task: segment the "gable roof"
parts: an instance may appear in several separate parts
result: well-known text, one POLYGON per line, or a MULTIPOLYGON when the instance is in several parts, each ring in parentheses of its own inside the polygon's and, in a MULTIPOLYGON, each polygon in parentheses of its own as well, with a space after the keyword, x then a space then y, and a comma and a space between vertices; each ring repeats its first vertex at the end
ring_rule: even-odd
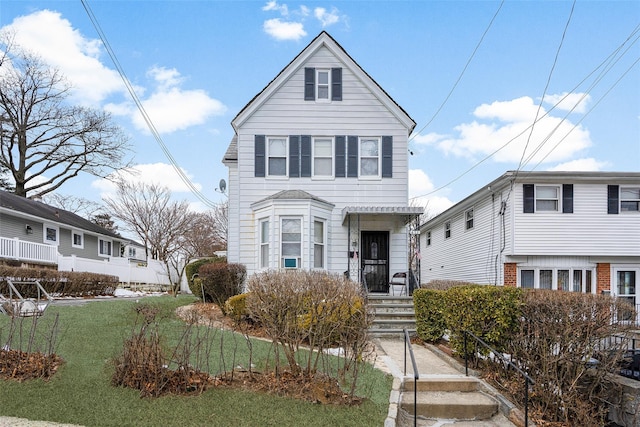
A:
POLYGON ((34 217, 49 222, 67 226, 67 227, 120 239, 124 238, 74 213, 45 204, 41 202, 22 197, 6 191, 0 191, 0 211, 13 211, 14 215, 17 213, 26 216, 34 217))
POLYGON ((339 43, 329 35, 325 30, 318 35, 260 92, 235 116, 231 123, 235 130, 258 108, 280 87, 287 81, 294 72, 304 65, 307 59, 322 47, 329 49, 350 71, 354 73, 371 92, 409 129, 409 134, 415 127, 416 123, 401 106, 390 97, 387 92, 360 67, 339 43))

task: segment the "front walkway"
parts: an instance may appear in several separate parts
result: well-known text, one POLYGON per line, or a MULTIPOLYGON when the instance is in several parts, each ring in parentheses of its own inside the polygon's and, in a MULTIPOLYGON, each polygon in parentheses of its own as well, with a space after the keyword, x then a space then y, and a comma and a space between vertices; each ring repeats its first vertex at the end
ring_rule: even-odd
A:
MULTIPOLYGON (((373 338, 377 350, 376 367, 394 376, 390 400, 389 410, 384 427, 396 427, 397 424, 402 380, 413 381, 413 372, 411 360, 407 349, 406 374, 404 374, 405 346, 404 341, 400 338, 373 338)), ((464 377, 464 366, 459 363, 432 345, 413 345, 413 349, 420 378, 448 378, 464 377)), ((484 390, 498 400, 500 408, 500 413, 490 420, 476 421, 465 421, 441 419, 425 420, 419 420, 418 425, 434 427, 438 426, 499 427, 513 427, 517 425, 508 420, 513 416, 518 417, 519 410, 502 396, 492 387, 482 381, 484 390)))

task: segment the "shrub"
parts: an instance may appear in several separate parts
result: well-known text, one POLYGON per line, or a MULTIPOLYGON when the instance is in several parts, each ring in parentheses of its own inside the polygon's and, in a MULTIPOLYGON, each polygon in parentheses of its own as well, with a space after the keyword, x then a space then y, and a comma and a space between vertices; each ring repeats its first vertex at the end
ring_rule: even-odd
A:
MULTIPOLYGON (((531 392, 532 404, 535 412, 543 416, 545 421, 566 423, 570 425, 595 426, 606 425, 607 402, 617 402, 619 388, 612 379, 611 373, 616 371, 628 345, 626 339, 611 340, 612 336, 624 337, 625 332, 634 326, 616 315, 620 312, 626 313, 635 311, 624 302, 617 301, 608 296, 556 291, 532 290, 523 294, 522 319, 518 329, 508 341, 507 351, 532 374, 536 382, 531 392), (598 360, 596 364, 591 363, 593 357, 598 360)), ((520 391, 521 386, 514 389, 520 391)))
POLYGON ((462 281, 451 280, 439 279, 435 279, 437 280, 432 280, 425 284, 421 285, 421 288, 437 290, 447 290, 459 286, 464 286, 473 285, 473 283, 466 282, 462 281))
MULTIPOLYGON (((119 278, 115 276, 93 273, 58 271, 50 269, 36 268, 21 268, 0 266, 0 294, 8 295, 9 291, 6 279, 10 279, 15 282, 38 280, 47 292, 58 297, 75 297, 105 295, 113 295, 119 283, 119 278)), ((37 289, 29 285, 15 285, 24 298, 37 298, 37 289)))
POLYGON ((247 293, 243 293, 230 297, 225 303, 225 311, 228 316, 232 317, 235 321, 239 321, 248 318, 248 312, 246 303, 248 294, 247 293))
MULTIPOLYGON (((522 298, 522 288, 488 286, 484 285, 469 285, 467 286, 454 287, 446 291, 446 306, 444 312, 445 321, 450 334, 450 345, 458 353, 464 356, 463 331, 468 330, 498 350, 502 350, 507 341, 519 324, 521 314, 522 298)), ((483 348, 477 348, 478 352, 486 354, 487 350, 483 348)))
POLYGON ((256 319, 265 329, 270 338, 276 343, 276 349, 282 349, 287 359, 290 369, 294 374, 314 372, 319 363, 326 355, 323 350, 335 344, 349 351, 343 360, 344 364, 343 373, 351 369, 352 373, 356 371, 368 344, 367 334, 372 318, 365 303, 360 285, 354 282, 345 280, 343 276, 314 271, 292 270, 294 271, 275 271, 255 274, 248 281, 249 294, 247 298, 247 308, 252 318, 256 319), (311 350, 303 353, 298 351, 303 343, 307 343, 311 350))
POLYGON ((416 331, 418 336, 425 341, 430 342, 436 342, 442 338, 446 331, 446 324, 444 314, 446 303, 446 292, 442 290, 428 289, 416 289, 413 293, 413 298, 415 310, 416 324, 416 331))
POLYGON ((195 294, 202 297, 205 302, 210 301, 218 305, 224 314, 226 314, 225 302, 231 297, 242 293, 243 289, 243 284, 246 277, 246 268, 243 264, 227 263, 209 263, 201 266, 198 272, 204 294, 203 296, 201 291, 195 294))
POLYGON ((204 258, 188 263, 185 268, 185 273, 189 287, 192 293, 201 297, 201 291, 200 284, 194 282, 195 276, 198 272, 201 266, 206 264, 213 263, 226 263, 226 258, 218 257, 214 257, 208 258, 204 258))

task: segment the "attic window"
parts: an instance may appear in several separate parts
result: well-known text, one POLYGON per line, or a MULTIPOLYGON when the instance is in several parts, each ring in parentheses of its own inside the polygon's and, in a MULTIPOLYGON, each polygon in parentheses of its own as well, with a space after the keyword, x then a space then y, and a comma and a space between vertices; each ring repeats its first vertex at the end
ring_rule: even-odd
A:
POLYGON ((342 101, 342 68, 318 69, 308 67, 304 69, 304 99, 307 101, 318 101, 322 102, 337 101, 342 101))

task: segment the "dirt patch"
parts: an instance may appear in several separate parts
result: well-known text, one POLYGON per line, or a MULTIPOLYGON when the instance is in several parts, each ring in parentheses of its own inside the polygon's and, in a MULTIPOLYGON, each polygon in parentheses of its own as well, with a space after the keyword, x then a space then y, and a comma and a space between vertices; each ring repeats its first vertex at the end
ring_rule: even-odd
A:
POLYGON ((267 339, 268 335, 263 327, 256 323, 248 321, 236 321, 230 317, 224 315, 219 307, 215 304, 198 302, 193 304, 179 307, 175 312, 182 320, 216 328, 231 330, 257 338, 267 339))

